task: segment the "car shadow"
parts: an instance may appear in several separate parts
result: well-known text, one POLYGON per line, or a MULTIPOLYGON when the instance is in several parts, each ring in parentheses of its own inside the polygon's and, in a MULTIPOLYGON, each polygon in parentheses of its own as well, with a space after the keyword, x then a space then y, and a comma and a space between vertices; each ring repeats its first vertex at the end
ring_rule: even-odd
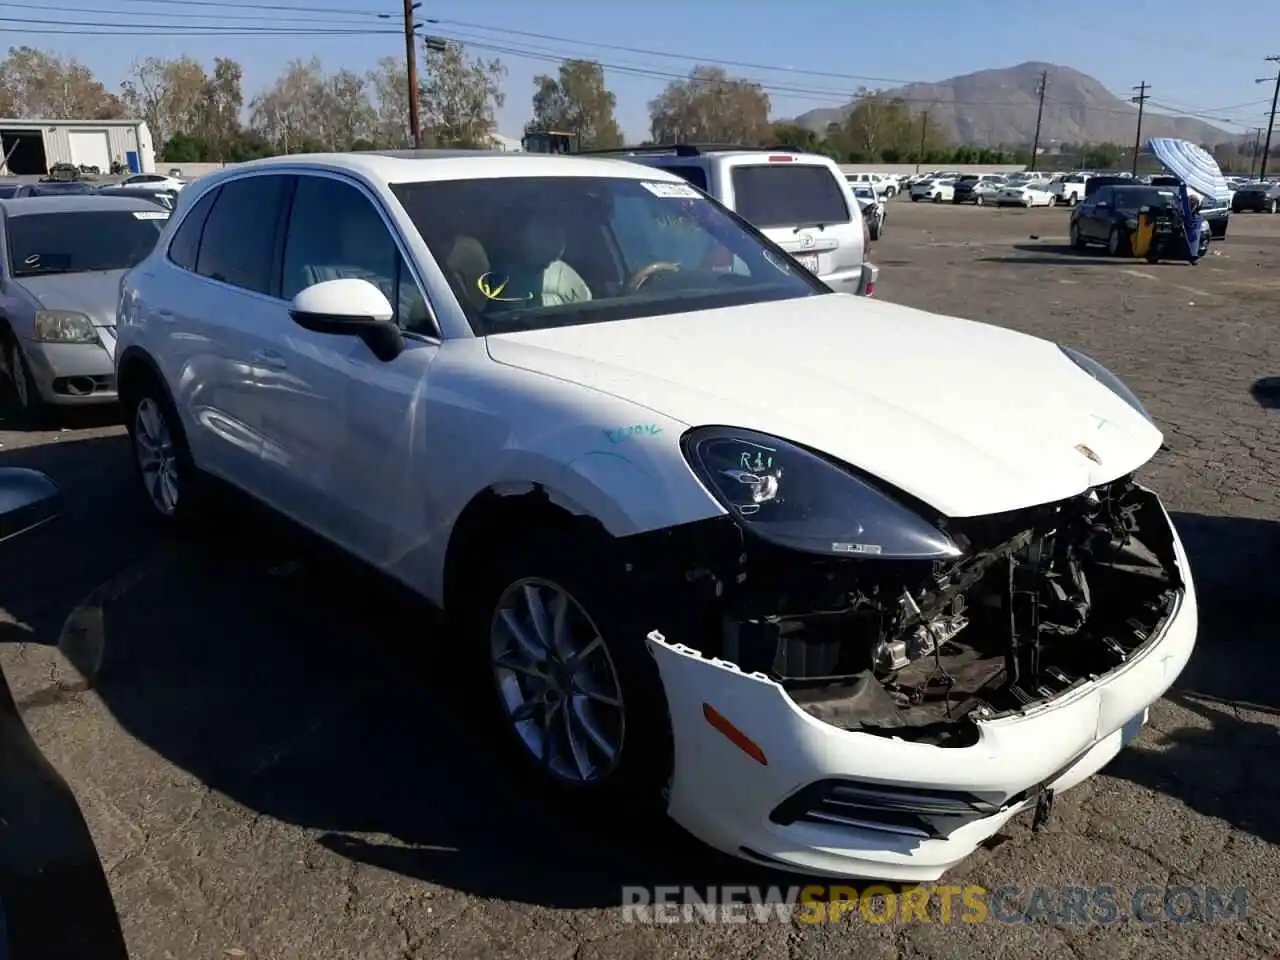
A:
POLYGON ((89 406, 65 408, 46 408, 36 414, 21 410, 12 394, 12 388, 4 374, 0 374, 0 431, 33 432, 66 429, 90 429, 110 426, 122 422, 119 408, 115 403, 89 406))
POLYGON ((1266 409, 1280 409, 1280 376, 1258 378, 1250 388, 1250 394, 1260 406, 1266 409))
POLYGON ((1176 729, 1161 729, 1158 749, 1146 750, 1140 744, 1121 753, 1106 773, 1174 797, 1201 814, 1221 820, 1272 844, 1280 842, 1280 823, 1274 816, 1275 799, 1280 790, 1280 769, 1258 759, 1275 751, 1280 730, 1280 690, 1274 680, 1280 673, 1280 654, 1270 610, 1276 593, 1275 572, 1280 569, 1280 522, 1177 512, 1172 516, 1186 547, 1197 592, 1200 623, 1196 652, 1167 699, 1185 722, 1176 729))
MULTIPOLYGON (((72 658, 125 732, 250 811, 313 831, 317 843, 350 859, 479 896, 562 907, 608 907, 623 903, 623 886, 785 885, 798 878, 712 853, 672 826, 609 809, 590 821, 534 795, 498 760, 468 677, 459 671, 454 638, 431 610, 375 574, 253 511, 230 518, 199 539, 176 541, 156 533, 136 492, 123 436, 0 452, 0 464, 35 466, 51 473, 67 493, 67 514, 23 543, 19 562, 5 552, 0 607, 29 626, 28 640, 57 644, 67 620, 81 613, 97 632, 72 658)), ((1201 704, 1206 696, 1276 710, 1276 694, 1267 687, 1276 666, 1262 606, 1278 547, 1274 524, 1181 514, 1176 519, 1198 568, 1203 620, 1201 645, 1174 697, 1201 704)), ((1239 712, 1174 734, 1174 748, 1161 754, 1129 750, 1108 772, 1182 798, 1198 809, 1256 831, 1266 793, 1222 798, 1198 789, 1207 755, 1246 764, 1243 743, 1266 734, 1239 712)))
POLYGON ((977 262, 982 262, 1040 266, 1044 265, 1059 266, 1114 266, 1132 260, 1132 258, 1114 258, 1099 252, 1097 248, 1090 248, 1084 251, 1077 251, 1068 244, 1042 243, 1029 244, 1021 243, 1012 245, 1013 249, 1019 251, 1020 255, 987 257, 976 258, 977 262))
POLYGON ((249 810, 315 831, 317 843, 348 858, 481 896, 561 906, 613 906, 622 902, 622 885, 782 884, 796 879, 706 850, 669 822, 640 819, 614 810, 590 821, 538 798, 500 762, 472 687, 460 676, 451 639, 434 611, 386 579, 243 503, 210 532, 181 542, 158 533, 135 489, 126 437, 111 437, 0 452, 0 465, 44 469, 62 486, 67 510, 56 523, 1 546, 0 608, 23 626, 0 633, 0 641, 58 645, 128 734, 249 810), (73 619, 92 625, 88 639, 66 628, 73 619), (394 838, 377 844, 357 835, 394 838))

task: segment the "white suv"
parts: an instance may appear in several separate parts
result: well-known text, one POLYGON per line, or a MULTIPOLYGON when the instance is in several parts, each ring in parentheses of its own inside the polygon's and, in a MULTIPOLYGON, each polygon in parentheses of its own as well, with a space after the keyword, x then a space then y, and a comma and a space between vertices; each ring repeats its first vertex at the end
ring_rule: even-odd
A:
MULTIPOLYGON (((631 830, 622 802, 638 798, 726 853, 802 873, 920 882, 935 879, 1025 809, 1047 814, 1051 797, 1097 771, 1134 737, 1193 652, 1197 618, 1193 583, 1177 533, 1157 497, 1131 478, 1160 448, 1163 437, 1137 399, 1104 367, 1067 347, 1005 329, 835 292, 737 216, 674 174, 633 164, 576 157, 409 151, 280 157, 233 166, 188 185, 157 247, 121 281, 116 362, 119 392, 148 509, 170 525, 198 520, 211 476, 230 483, 444 608, 458 683, 486 718, 507 763, 564 804, 583 805, 631 830)), ((409 621, 404 637, 426 643, 439 631, 409 621)), ((433 772, 442 779, 467 776, 466 766, 433 772)))
POLYGON ((751 148, 703 147, 696 145, 656 145, 587 152, 593 156, 610 156, 677 174, 743 217, 837 291, 873 296, 879 269, 867 261, 871 242, 860 208, 844 175, 829 157, 781 148, 751 148))

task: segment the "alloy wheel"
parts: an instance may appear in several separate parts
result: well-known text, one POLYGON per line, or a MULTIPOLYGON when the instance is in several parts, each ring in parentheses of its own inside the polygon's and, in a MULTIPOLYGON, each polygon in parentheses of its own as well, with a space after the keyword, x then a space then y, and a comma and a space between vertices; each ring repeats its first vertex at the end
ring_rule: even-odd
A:
POLYGON ((171 516, 177 511, 179 499, 178 467, 176 450, 169 425, 157 401, 150 397, 144 397, 137 405, 134 423, 134 447, 144 486, 153 505, 163 516, 171 516))
POLYGON ((570 592, 549 580, 526 578, 509 585, 498 601, 490 627, 490 655, 499 697, 517 736, 535 762, 557 779, 575 785, 594 784, 607 778, 620 760, 625 733, 625 713, 618 673, 598 627, 570 592))

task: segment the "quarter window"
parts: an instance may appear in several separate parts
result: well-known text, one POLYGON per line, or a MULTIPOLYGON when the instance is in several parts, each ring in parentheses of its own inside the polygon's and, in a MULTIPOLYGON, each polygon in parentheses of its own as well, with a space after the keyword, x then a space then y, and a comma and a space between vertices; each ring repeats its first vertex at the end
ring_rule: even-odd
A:
POLYGON ((195 271, 204 226, 220 188, 214 188, 198 200, 182 221, 168 248, 169 259, 178 266, 190 271, 195 271))
POLYGON ((258 293, 274 294, 272 278, 278 228, 288 178, 280 175, 246 176, 223 184, 206 221, 198 252, 196 272, 201 275, 258 293))
POLYGON ((395 322, 406 330, 433 335, 434 331, 424 297, 410 273, 389 230, 369 199, 356 187, 328 177, 303 176, 298 179, 285 237, 281 290, 284 299, 292 299, 300 291, 318 283, 338 279, 365 279, 381 290, 393 307, 395 322))

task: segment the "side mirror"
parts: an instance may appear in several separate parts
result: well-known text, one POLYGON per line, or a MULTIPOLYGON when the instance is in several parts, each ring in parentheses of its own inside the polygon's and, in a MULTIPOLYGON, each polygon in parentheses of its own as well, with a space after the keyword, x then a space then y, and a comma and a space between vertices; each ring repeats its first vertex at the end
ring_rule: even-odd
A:
POLYGON ((302 328, 322 334, 359 337, 380 361, 389 362, 401 354, 406 346, 402 334, 393 321, 394 311, 386 296, 369 281, 357 278, 346 278, 322 282, 303 289, 294 298, 290 307, 290 317, 302 328))
POLYGON ((51 478, 41 472, 24 468, 0 468, 0 543, 30 531, 51 521, 57 517, 61 508, 61 492, 51 478))

